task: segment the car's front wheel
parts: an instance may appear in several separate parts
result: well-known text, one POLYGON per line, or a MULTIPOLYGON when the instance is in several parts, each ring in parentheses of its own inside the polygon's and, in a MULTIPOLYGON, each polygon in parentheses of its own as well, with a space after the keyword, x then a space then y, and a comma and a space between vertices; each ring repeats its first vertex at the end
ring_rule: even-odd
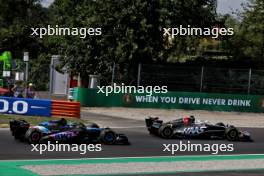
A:
POLYGON ((115 132, 109 129, 106 129, 102 131, 100 135, 100 138, 103 143, 109 145, 114 144, 116 140, 117 136, 115 132))
POLYGON ((226 136, 227 140, 232 141, 237 141, 239 138, 239 131, 234 127, 230 127, 226 129, 226 136))

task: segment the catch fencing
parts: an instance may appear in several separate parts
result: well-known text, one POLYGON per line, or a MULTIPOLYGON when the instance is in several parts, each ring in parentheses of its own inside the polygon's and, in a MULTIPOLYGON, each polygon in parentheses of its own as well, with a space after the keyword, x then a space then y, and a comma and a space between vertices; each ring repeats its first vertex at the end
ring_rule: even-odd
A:
MULTIPOLYGON (((203 67, 183 66, 162 65, 150 64, 138 64, 138 70, 137 75, 133 76, 136 78, 131 83, 135 85, 150 86, 148 85, 157 86, 168 86, 168 91, 200 92, 211 93, 243 94, 262 95, 264 94, 264 70, 248 69, 226 68, 203 67)), ((112 82, 118 82, 119 75, 117 72, 116 65, 114 65, 112 75, 112 82)))

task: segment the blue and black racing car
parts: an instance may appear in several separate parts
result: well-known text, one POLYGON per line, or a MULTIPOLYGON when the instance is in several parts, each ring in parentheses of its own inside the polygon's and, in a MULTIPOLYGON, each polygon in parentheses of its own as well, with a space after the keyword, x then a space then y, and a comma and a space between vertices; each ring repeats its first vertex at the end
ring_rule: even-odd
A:
POLYGON ((129 144, 127 136, 123 134, 118 134, 109 128, 101 128, 96 124, 90 124, 86 126, 82 123, 76 122, 68 122, 66 119, 62 118, 61 119, 48 121, 40 123, 40 124, 35 126, 31 126, 27 121, 23 120, 12 120, 9 122, 10 126, 10 130, 15 139, 25 140, 30 143, 44 143, 48 141, 53 142, 57 141, 61 143, 101 143, 110 145, 115 144, 129 144))

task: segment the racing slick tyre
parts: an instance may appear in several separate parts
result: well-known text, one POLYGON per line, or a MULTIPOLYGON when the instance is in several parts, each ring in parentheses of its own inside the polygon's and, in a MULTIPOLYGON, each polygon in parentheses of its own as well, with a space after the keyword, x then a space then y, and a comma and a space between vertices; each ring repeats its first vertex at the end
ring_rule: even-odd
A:
POLYGON ((173 134, 173 130, 171 126, 169 125, 162 125, 159 129, 159 135, 160 133, 161 137, 166 138, 171 138, 173 134))
POLYGON ((234 127, 228 127, 226 130, 226 136, 227 140, 232 141, 237 141, 239 138, 239 131, 234 127))
POLYGON ((34 144, 39 143, 41 139, 42 135, 41 132, 37 131, 38 130, 35 130, 31 131, 28 137, 28 139, 29 143, 34 144))
POLYGON ((106 129, 102 131, 100 135, 100 139, 102 142, 103 143, 109 145, 114 144, 116 141, 117 136, 115 132, 110 129, 106 129))

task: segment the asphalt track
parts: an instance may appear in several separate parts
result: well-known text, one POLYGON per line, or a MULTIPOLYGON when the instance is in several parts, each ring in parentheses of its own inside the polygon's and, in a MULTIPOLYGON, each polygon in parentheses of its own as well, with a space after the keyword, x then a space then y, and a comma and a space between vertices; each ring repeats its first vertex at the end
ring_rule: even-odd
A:
MULTIPOLYGON (((84 113, 82 118, 87 118, 92 121, 105 126, 115 127, 115 131, 122 133, 125 133, 128 137, 132 145, 113 145, 115 146, 103 145, 102 147, 103 151, 97 152, 88 152, 82 155, 80 152, 67 152, 69 151, 61 152, 45 152, 41 155, 35 151, 31 151, 32 147, 26 143, 21 143, 20 141, 14 140, 9 131, 10 130, 2 129, 0 131, 0 137, 1 141, 0 150, 0 159, 3 160, 32 159, 45 159, 90 158, 97 158, 120 157, 134 157, 157 156, 172 156, 170 152, 164 152, 163 149, 164 149, 163 144, 178 144, 179 140, 172 139, 168 140, 163 139, 153 136, 149 135, 145 127, 143 121, 133 120, 95 114, 88 113, 84 113)), ((254 142, 234 142, 234 152, 220 152, 217 154, 223 154, 227 155, 232 154, 264 154, 264 140, 263 136, 264 132, 264 128, 242 128, 250 132, 253 138, 254 142)), ((212 144, 229 144, 230 142, 223 140, 191 140, 191 143, 212 144)), ((178 151, 173 155, 196 155, 211 154, 211 152, 184 152, 178 151)), ((188 141, 184 140, 182 141, 186 143, 188 141)))

